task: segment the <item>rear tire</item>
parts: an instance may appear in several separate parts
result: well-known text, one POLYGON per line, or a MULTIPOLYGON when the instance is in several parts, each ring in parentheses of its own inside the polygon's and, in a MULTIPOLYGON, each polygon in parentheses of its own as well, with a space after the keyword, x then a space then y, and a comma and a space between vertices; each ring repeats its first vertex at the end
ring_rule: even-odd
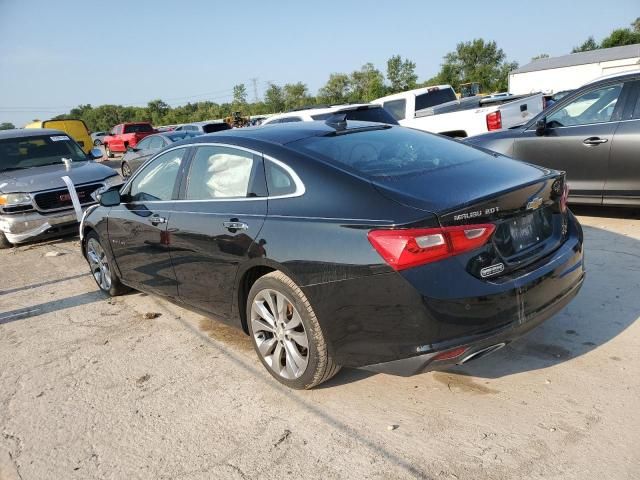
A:
POLYGON ((95 231, 91 231, 87 235, 84 248, 85 257, 89 264, 91 273, 101 291, 111 296, 117 296, 127 292, 131 289, 122 284, 113 267, 113 261, 107 253, 102 244, 100 237, 95 231))
POLYGON ((105 152, 106 157, 109 158, 113 158, 113 153, 109 147, 109 145, 108 144, 104 144, 105 152))
POLYGON ((4 233, 2 232, 0 232, 0 249, 7 249, 12 247, 14 245, 8 241, 4 233))
POLYGON ((332 378, 340 369, 328 349, 326 341, 312 307, 304 294, 296 284, 282 272, 276 271, 259 278, 252 287, 249 293, 246 306, 249 331, 256 353, 269 373, 281 383, 293 389, 310 389, 332 378))
POLYGON ((129 166, 128 162, 124 161, 123 163, 122 161, 121 169, 122 175, 125 179, 126 178, 130 177, 132 173, 130 165, 129 166))

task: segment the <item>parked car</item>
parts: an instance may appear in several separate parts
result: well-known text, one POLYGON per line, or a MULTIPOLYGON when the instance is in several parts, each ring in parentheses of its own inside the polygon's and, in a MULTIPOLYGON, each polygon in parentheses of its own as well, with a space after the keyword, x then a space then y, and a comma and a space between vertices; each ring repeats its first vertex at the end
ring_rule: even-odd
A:
POLYGON ((457 99, 455 92, 449 84, 416 89, 387 96, 372 102, 383 106, 402 125, 408 127, 458 138, 471 136, 495 130, 507 129, 525 123, 543 110, 543 94, 519 96, 501 94, 487 97, 475 96, 457 99))
POLYGON ((69 135, 78 143, 85 153, 89 153, 93 147, 93 143, 87 127, 83 120, 69 119, 57 120, 35 121, 25 126, 25 128, 34 129, 52 129, 62 131, 69 135))
POLYGON ((581 226, 565 205, 563 173, 522 163, 454 141, 411 129, 366 122, 327 122, 304 122, 236 130, 184 140, 159 153, 135 173, 121 189, 113 189, 100 195, 100 205, 87 212, 81 225, 82 249, 100 290, 115 296, 129 287, 164 296, 242 328, 249 335, 264 366, 280 382, 294 388, 310 388, 332 377, 344 365, 405 374, 457 363, 462 364, 496 350, 562 309, 580 289, 584 275, 581 226))
POLYGON ((231 129, 231 126, 227 123, 221 120, 219 121, 212 121, 198 122, 187 124, 180 125, 175 128, 175 131, 185 131, 200 134, 214 133, 220 131, 231 129))
POLYGON ((284 123, 288 123, 304 121, 310 121, 325 120, 336 114, 344 114, 346 120, 353 120, 375 122, 397 125, 398 123, 390 114, 378 105, 368 104, 350 104, 346 105, 338 105, 306 108, 295 110, 285 113, 273 115, 263 120, 260 124, 262 126, 284 123))
POLYGON ((137 123, 127 123, 116 125, 107 136, 103 137, 102 141, 104 146, 106 156, 112 159, 114 151, 122 153, 126 152, 128 147, 135 147, 139 141, 149 135, 157 133, 149 122, 139 122, 137 123))
POLYGON ((566 171, 570 192, 570 201, 574 203, 621 206, 640 205, 640 165, 638 161, 638 150, 640 140, 640 71, 611 76, 591 82, 573 92, 520 128, 469 138, 467 142, 538 165, 566 171))
POLYGON ((199 135, 201 133, 188 131, 174 131, 151 135, 146 137, 138 143, 136 147, 129 147, 127 151, 122 158, 121 168, 122 176, 126 178, 131 176, 143 163, 160 150, 175 142, 199 135))
POLYGON ((119 185, 123 182, 115 170, 90 160, 103 156, 99 148, 86 155, 80 147, 65 131, 47 129, 13 129, 0 132, 0 248, 4 248, 33 239, 55 235, 71 231, 77 232, 78 223, 69 191, 62 177, 67 176, 74 182, 81 205, 85 207, 96 202, 91 195, 100 188, 119 185))
POLYGON ((94 146, 101 146, 103 142, 102 141, 105 136, 107 136, 108 132, 104 132, 100 131, 101 132, 94 132, 90 134, 92 141, 94 146))

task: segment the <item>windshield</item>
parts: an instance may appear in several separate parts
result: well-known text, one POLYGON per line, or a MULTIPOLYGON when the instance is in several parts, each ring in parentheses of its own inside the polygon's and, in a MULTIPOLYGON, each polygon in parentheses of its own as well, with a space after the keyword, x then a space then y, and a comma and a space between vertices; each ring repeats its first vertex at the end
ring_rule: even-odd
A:
POLYGON ((386 129, 346 132, 330 136, 310 137, 287 144, 287 146, 307 154, 317 154, 335 164, 343 166, 369 177, 384 178, 419 174, 490 157, 481 152, 458 142, 415 130, 388 126, 386 129))
POLYGON ((48 135, 13 138, 0 140, 0 171, 28 168, 61 163, 63 158, 67 158, 73 161, 86 161, 87 157, 80 148, 68 135, 48 135))
POLYGON ((415 103, 415 111, 417 111, 428 108, 451 101, 458 100, 452 88, 438 89, 434 87, 427 92, 416 96, 415 103))
POLYGON ((153 132, 153 127, 149 124, 131 124, 129 125, 125 125, 124 129, 124 133, 130 133, 149 132, 153 132))

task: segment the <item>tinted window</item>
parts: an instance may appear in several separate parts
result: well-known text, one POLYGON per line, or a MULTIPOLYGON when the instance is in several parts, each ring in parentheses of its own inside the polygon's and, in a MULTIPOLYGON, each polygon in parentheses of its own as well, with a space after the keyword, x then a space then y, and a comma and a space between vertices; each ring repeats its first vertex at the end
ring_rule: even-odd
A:
POLYGON ((416 111, 458 99, 452 89, 448 88, 440 90, 440 89, 430 91, 416 96, 415 103, 415 109, 416 111))
POLYGON ((202 146, 197 149, 189 173, 185 198, 191 200, 203 200, 219 198, 245 198, 251 195, 251 182, 255 175, 256 163, 252 154, 244 151, 226 147, 208 146, 202 146))
POLYGON ((278 123, 284 123, 299 122, 303 121, 301 117, 286 117, 281 119, 280 120, 279 118, 278 123))
POLYGON ((396 127, 374 129, 331 136, 311 137, 287 144, 287 146, 315 156, 319 155, 328 161, 371 177, 391 177, 403 175, 413 175, 461 164, 487 157, 487 155, 458 142, 415 130, 396 127))
POLYGON ((153 127, 149 124, 129 124, 131 125, 126 125, 124 128, 124 133, 130 133, 149 132, 153 132, 153 127))
POLYGON ((296 191, 296 187, 295 183, 289 174, 280 166, 268 160, 265 163, 265 167, 269 196, 277 196, 291 194, 296 191))
POLYGON ((164 142, 162 138, 163 137, 155 136, 151 138, 149 148, 152 149, 160 149, 164 147, 164 142))
POLYGON ((406 103, 406 99, 400 99, 398 100, 394 100, 383 103, 383 107, 389 112, 394 119, 399 120, 404 119, 405 117, 406 103))
POLYGON ((0 140, 0 170, 17 169, 62 163, 62 158, 69 158, 74 161, 86 161, 87 159, 85 155, 77 144, 66 134, 51 135, 28 137, 12 138, 0 140))
POLYGON ((333 113, 331 112, 311 116, 315 120, 325 120, 336 114, 346 114, 346 120, 353 120, 374 122, 392 124, 399 124, 391 115, 388 111, 381 107, 375 108, 364 108, 333 113))
POLYGON ((150 143, 152 139, 152 137, 147 137, 137 143, 137 148, 142 150, 147 149, 150 147, 150 143))
POLYGON ((173 192, 180 167, 186 148, 182 148, 168 152, 159 156, 142 168, 132 181, 129 192, 132 201, 172 200, 173 196, 173 192))
POLYGON ((593 90, 581 95, 570 102, 562 108, 554 112, 547 117, 547 122, 552 128, 570 126, 584 125, 611 121, 617 101, 622 89, 622 84, 616 84, 593 90))

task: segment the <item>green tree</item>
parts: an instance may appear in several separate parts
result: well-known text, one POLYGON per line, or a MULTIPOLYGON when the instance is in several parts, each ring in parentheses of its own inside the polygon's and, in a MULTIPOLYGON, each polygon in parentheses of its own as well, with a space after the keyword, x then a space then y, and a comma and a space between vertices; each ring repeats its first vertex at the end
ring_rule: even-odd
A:
POLYGON ((0 124, 0 130, 7 130, 16 128, 14 124, 10 122, 3 122, 1 123, 0 124))
POLYGON ((444 83, 450 84, 457 89, 461 83, 472 82, 478 82, 482 91, 487 92, 491 91, 502 90, 506 88, 509 71, 518 65, 513 62, 506 62, 506 55, 502 49, 498 48, 496 42, 492 41, 486 42, 482 39, 475 39, 471 41, 458 43, 455 51, 446 54, 442 65, 442 69, 437 78, 444 83))
POLYGON ((247 92, 245 84, 238 84, 233 87, 233 105, 242 106, 246 105, 247 101, 247 92))
POLYGON ((140 113, 144 116, 150 117, 151 122, 156 125, 162 125, 164 118, 170 109, 170 105, 159 99, 148 102, 147 107, 147 112, 138 112, 133 109, 127 109, 127 107, 119 107, 119 112, 122 117, 127 118, 127 121, 135 118, 136 121, 142 120, 142 118, 136 118, 136 114, 140 113))
POLYGON ((415 88, 417 83, 417 76, 415 73, 416 64, 408 59, 404 59, 404 61, 400 55, 395 55, 387 60, 387 78, 390 83, 390 93, 394 93, 409 90, 415 88))
POLYGON ((636 19, 631 25, 634 32, 640 32, 640 17, 637 17, 636 19))
MULTIPOLYGON (((622 29, 617 29, 612 32, 609 36, 603 39, 600 45, 600 48, 609 48, 618 46, 629 45, 640 43, 640 31, 636 31, 626 28, 622 29)), ((635 29, 635 21, 634 24, 635 29)))
POLYGON ((268 86, 264 95, 264 102, 268 113, 275 113, 283 111, 285 107, 285 101, 284 96, 283 89, 277 85, 270 83, 268 86))
POLYGON ((573 48, 571 53, 576 53, 594 50, 600 48, 598 44, 597 44, 592 36, 589 37, 589 38, 580 45, 578 46, 573 48))
POLYGON ((348 75, 340 73, 331 73, 327 82, 318 92, 318 99, 319 103, 337 104, 348 102, 348 98, 350 93, 351 83, 348 75))
POLYGON ((360 68, 362 69, 354 71, 350 75, 350 79, 351 91, 349 95, 349 101, 358 102, 369 102, 385 95, 384 77, 382 73, 374 67, 373 63, 367 63, 360 68))
POLYGON ((549 58, 549 55, 545 53, 541 53, 541 54, 535 56, 531 58, 531 62, 541 59, 549 58))
POLYGON ((315 101, 308 95, 307 86, 303 82, 298 82, 294 84, 285 84, 283 88, 284 108, 288 110, 305 106, 315 101))

